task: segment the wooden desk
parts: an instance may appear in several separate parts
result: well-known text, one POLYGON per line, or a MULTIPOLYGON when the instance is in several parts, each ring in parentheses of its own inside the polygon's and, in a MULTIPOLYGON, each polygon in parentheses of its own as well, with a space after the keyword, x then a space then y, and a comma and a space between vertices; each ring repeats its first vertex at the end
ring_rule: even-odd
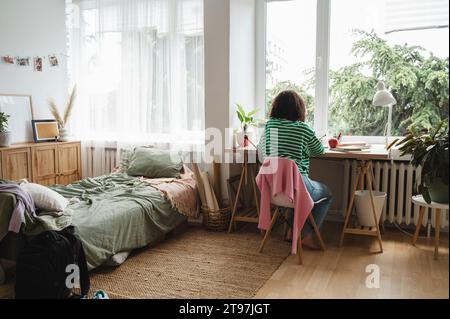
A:
POLYGON ((341 234, 339 246, 342 246, 345 234, 372 236, 377 237, 380 248, 380 252, 383 252, 382 242, 379 223, 376 217, 373 192, 375 179, 373 173, 373 169, 372 160, 389 160, 390 156, 388 151, 384 149, 374 148, 363 152, 346 152, 327 150, 324 154, 317 157, 317 158, 330 159, 334 160, 339 159, 352 159, 358 161, 357 173, 354 178, 353 189, 351 195, 349 204, 346 211, 342 233, 341 234), (374 227, 368 227, 352 228, 348 226, 354 203, 355 195, 355 191, 364 189, 364 180, 366 180, 370 196, 372 210, 374 221, 374 227))

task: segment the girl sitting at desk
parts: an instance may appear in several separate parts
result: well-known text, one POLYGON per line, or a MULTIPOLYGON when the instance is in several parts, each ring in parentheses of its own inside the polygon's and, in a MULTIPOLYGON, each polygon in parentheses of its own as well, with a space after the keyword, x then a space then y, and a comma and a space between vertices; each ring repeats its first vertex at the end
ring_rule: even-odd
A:
MULTIPOLYGON (((308 177, 310 166, 310 157, 316 156, 324 153, 324 147, 310 126, 305 123, 306 113, 306 109, 304 101, 295 91, 289 90, 280 93, 273 101, 271 110, 270 117, 265 126, 264 132, 258 145, 258 151, 262 158, 276 156, 288 158, 296 163, 301 174, 302 174, 305 185, 314 202, 321 201, 315 204, 311 212, 319 228, 321 227, 330 206, 332 200, 332 196, 327 186, 319 182, 312 180, 308 177), (277 145, 271 145, 270 136, 270 130, 277 129, 277 145)), ((317 244, 313 240, 311 224, 307 221, 303 229, 302 236, 302 243, 306 246, 312 249, 318 249, 317 244)), ((293 222, 294 210, 290 208, 289 217, 290 226, 293 222)))

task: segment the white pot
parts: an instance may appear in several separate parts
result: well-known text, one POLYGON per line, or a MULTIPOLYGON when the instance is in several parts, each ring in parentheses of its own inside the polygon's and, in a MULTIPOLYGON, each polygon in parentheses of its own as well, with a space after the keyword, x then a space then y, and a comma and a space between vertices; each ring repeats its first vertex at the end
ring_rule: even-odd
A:
POLYGON ((377 221, 376 225, 374 222, 373 213, 370 196, 370 192, 367 190, 362 191, 355 191, 355 203, 357 218, 359 225, 371 227, 375 226, 379 223, 382 211, 386 201, 386 193, 384 192, 373 191, 374 198, 374 202, 375 210, 377 221))
POLYGON ((11 132, 7 131, 9 132, 6 132, 0 133, 0 147, 9 147, 11 144, 11 132))
POLYGON ((66 142, 70 140, 70 134, 68 129, 63 127, 59 129, 59 136, 58 141, 65 142, 66 142))

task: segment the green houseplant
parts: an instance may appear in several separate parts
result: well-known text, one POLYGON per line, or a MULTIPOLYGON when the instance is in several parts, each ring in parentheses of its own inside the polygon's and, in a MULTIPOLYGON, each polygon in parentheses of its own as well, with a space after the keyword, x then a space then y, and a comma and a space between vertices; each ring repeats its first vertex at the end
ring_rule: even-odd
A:
POLYGON ((250 134, 249 129, 250 125, 256 127, 258 122, 254 117, 258 111, 258 109, 254 109, 248 112, 246 112, 244 108, 239 104, 237 104, 237 111, 236 109, 237 116, 241 124, 241 131, 236 134, 238 142, 239 145, 244 146, 248 146, 249 140, 251 140, 249 136, 250 134))
POLYGON ((427 203, 431 203, 431 201, 442 203, 449 203, 449 142, 448 119, 441 122, 435 129, 429 130, 425 129, 419 130, 413 127, 409 129, 407 136, 401 140, 393 143, 399 147, 402 155, 411 155, 411 162, 414 166, 422 168, 421 179, 418 189, 419 192, 424 198, 427 203))
POLYGON ((11 138, 11 133, 8 129, 8 121, 10 116, 4 112, 0 112, 0 146, 2 147, 6 147, 10 146, 11 138))

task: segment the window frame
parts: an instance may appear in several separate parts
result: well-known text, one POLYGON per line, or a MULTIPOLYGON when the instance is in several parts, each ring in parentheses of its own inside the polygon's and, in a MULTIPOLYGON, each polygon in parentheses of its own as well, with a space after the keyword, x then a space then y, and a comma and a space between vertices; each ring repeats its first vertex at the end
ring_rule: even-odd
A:
MULTIPOLYGON (((324 136, 328 131, 329 109, 329 79, 330 45, 331 5, 331 0, 317 0, 316 33, 316 77, 315 96, 314 127, 317 136, 324 136)), ((256 45, 257 49, 256 56, 257 65, 256 78, 257 92, 256 90, 257 102, 261 105, 265 105, 266 89, 266 45, 267 23, 267 2, 273 2, 290 1, 288 0, 257 0, 256 7, 257 26, 256 45)), ((386 136, 342 136, 343 140, 347 142, 356 141, 365 141, 371 144, 384 144, 386 141, 386 136)), ((388 141, 392 141, 399 137, 394 136, 389 136, 388 141)), ((374 94, 376 93, 374 87, 374 94)))

